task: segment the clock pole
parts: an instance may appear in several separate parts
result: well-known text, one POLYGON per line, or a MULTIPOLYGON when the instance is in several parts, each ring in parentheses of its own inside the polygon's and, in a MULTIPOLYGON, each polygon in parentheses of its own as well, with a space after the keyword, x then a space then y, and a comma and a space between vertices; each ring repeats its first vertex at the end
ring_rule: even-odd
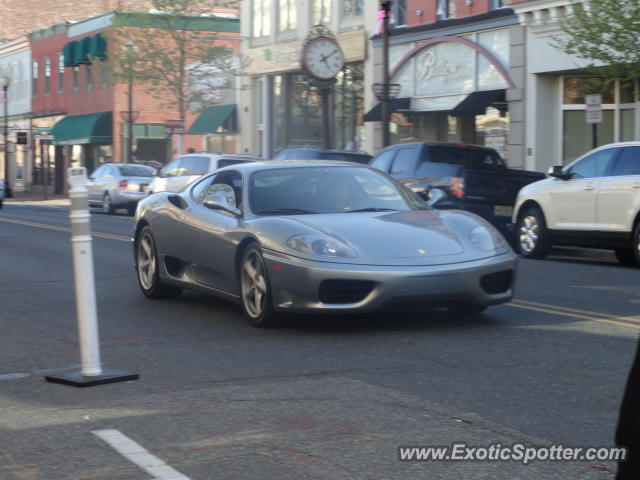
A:
POLYGON ((331 129, 330 107, 329 102, 330 95, 334 92, 331 84, 326 85, 318 87, 321 96, 321 100, 323 120, 323 149, 328 150, 332 148, 331 129))

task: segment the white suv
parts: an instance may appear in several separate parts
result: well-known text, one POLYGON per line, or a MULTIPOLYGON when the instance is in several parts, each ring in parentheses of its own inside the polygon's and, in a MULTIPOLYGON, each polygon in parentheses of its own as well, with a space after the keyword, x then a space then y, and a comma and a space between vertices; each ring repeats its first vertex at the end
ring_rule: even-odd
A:
POLYGON ((513 221, 516 226, 517 243, 521 254, 528 258, 544 258, 549 252, 552 245, 566 245, 595 248, 614 249, 619 262, 640 266, 640 142, 625 142, 605 145, 589 152, 566 166, 556 166, 549 169, 549 178, 528 185, 520 190, 514 208, 513 221))
POLYGON ((190 183, 201 176, 207 173, 226 166, 243 162, 247 162, 261 160, 261 158, 253 155, 245 155, 204 152, 206 153, 192 153, 179 156, 162 168, 158 174, 151 182, 148 187, 148 194, 164 191, 173 192, 177 192, 190 183))

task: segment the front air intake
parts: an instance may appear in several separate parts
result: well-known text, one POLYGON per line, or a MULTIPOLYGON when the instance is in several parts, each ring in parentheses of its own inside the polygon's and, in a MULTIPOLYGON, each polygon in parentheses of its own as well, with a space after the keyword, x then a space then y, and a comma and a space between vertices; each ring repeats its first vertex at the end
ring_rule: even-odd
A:
POLYGON ((325 280, 320 285, 320 301, 324 303, 333 304, 341 304, 356 303, 365 299, 373 289, 375 284, 371 281, 355 280, 325 280))

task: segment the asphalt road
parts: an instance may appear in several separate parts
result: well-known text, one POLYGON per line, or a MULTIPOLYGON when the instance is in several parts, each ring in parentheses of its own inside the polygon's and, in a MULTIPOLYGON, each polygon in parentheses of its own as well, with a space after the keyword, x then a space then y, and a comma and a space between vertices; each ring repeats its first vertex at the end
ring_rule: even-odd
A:
POLYGON ((77 366, 79 355, 67 208, 8 204, 0 212, 0 410, 0 478, 4 480, 63 479, 319 479, 500 478, 509 479, 612 478, 613 462, 541 463, 525 467, 519 463, 471 462, 417 463, 398 462, 399 445, 447 445, 456 440, 478 445, 526 441, 541 445, 611 446, 622 392, 640 328, 638 270, 618 265, 611 255, 561 249, 546 261, 521 261, 516 301, 471 318, 457 317, 442 311, 411 311, 367 317, 297 317, 274 329, 262 330, 249 326, 236 305, 188 291, 176 300, 152 301, 142 296, 136 282, 129 241, 133 223, 131 216, 92 214, 102 360, 105 366, 139 373, 141 380, 81 389, 44 382, 43 375, 77 366), (128 437, 118 453, 103 430, 114 430, 128 437))

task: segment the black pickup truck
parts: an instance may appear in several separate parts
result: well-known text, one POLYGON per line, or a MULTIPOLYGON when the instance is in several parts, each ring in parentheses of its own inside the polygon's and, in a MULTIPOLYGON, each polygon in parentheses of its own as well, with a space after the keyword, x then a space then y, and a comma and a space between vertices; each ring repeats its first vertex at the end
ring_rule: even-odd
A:
POLYGON ((447 143, 409 143, 390 146, 381 151, 369 161, 368 165, 379 169, 400 181, 412 190, 427 200, 430 189, 437 188, 446 191, 446 197, 435 205, 440 209, 454 208, 467 210, 482 216, 495 226, 511 241, 510 229, 511 215, 519 190, 526 185, 547 177, 542 173, 513 169, 509 169, 496 150, 481 146, 447 143))

